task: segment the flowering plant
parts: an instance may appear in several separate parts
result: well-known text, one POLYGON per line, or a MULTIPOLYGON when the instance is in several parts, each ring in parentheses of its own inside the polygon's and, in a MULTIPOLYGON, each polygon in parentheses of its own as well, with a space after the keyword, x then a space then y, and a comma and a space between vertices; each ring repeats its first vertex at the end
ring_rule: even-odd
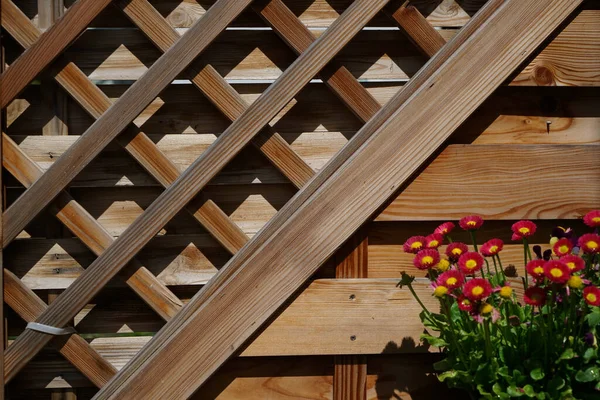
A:
POLYGON ((413 288, 414 277, 403 272, 399 286, 407 286, 422 307, 421 319, 428 331, 420 339, 444 351, 445 358, 433 366, 440 372, 438 378, 450 387, 463 389, 469 392, 472 398, 505 399, 516 397, 543 399, 600 399, 600 360, 598 352, 598 340, 600 333, 600 234, 600 211, 593 211, 584 216, 584 223, 596 230, 577 238, 572 230, 558 227, 553 231, 549 249, 543 252, 540 246, 530 247, 529 240, 538 227, 531 221, 519 221, 512 226, 512 240, 522 242, 525 272, 520 282, 516 276, 516 269, 513 265, 504 269, 500 257, 504 244, 501 239, 492 239, 478 246, 475 235, 484 222, 479 216, 469 216, 460 220, 459 226, 468 231, 472 241, 472 252, 465 243, 453 242, 450 235, 455 227, 450 221, 438 227, 432 235, 411 237, 404 245, 404 251, 415 254, 414 266, 426 271, 434 295, 439 301, 441 311, 433 312, 427 309, 413 288), (445 241, 447 245, 443 256, 438 249, 445 241), (521 294, 517 293, 521 284, 524 288, 521 294))

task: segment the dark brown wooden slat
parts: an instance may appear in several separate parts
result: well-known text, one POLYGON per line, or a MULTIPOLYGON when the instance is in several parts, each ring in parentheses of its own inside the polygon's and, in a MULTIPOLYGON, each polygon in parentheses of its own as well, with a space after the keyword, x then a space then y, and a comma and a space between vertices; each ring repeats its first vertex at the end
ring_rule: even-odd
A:
MULTIPOLYGON (((366 383, 367 375, 367 357, 363 355, 341 355, 334 358, 333 396, 335 400, 367 400, 367 387, 366 383)), ((337 263, 336 268, 336 278, 350 279, 355 278, 367 278, 368 274, 368 238, 366 229, 363 228, 350 238, 346 243, 336 254, 337 263)), ((349 301, 360 301, 355 294, 349 294, 349 301)), ((349 338, 352 340, 357 340, 356 335, 351 333, 354 337, 349 338)))
MULTIPOLYGON (((0 95, 0 108, 4 108, 44 69, 78 36, 102 10, 110 4, 112 0, 79 0, 70 7, 64 17, 58 21, 45 33, 37 40, 35 44, 18 58, 0 77, 0 85, 2 89, 0 95)), ((4 10, 4 0, 1 6, 4 10)))
MULTIPOLYGON (((239 117, 248 106, 242 98, 210 64, 193 63, 188 72, 192 82, 228 119, 232 121, 239 117)), ((276 132, 267 125, 252 142, 297 188, 301 188, 314 174, 313 170, 294 152, 286 141, 276 132)), ((148 37, 161 51, 165 52, 179 39, 179 35, 155 9, 147 0, 131 0, 118 2, 125 13, 148 37)))
MULTIPOLYGON (((50 207, 50 211, 98 257, 114 240, 108 231, 99 223, 79 204, 67 193, 62 191, 50 207)), ((123 272, 123 276, 127 284, 154 310, 165 320, 172 318, 181 308, 183 304, 174 294, 147 269, 134 259, 123 272)), ((2 165, 27 188, 44 174, 41 168, 24 154, 15 142, 5 134, 3 134, 1 143, 4 149, 2 165)))
MULTIPOLYGON (((39 319, 40 323, 62 326, 80 310, 177 212, 245 146, 260 129, 264 127, 336 53, 386 4, 387 0, 370 0, 365 4, 359 0, 351 5, 330 29, 326 32, 283 73, 281 77, 264 92, 217 140, 213 145, 180 176, 99 258, 95 260, 69 288, 63 292, 39 319)), ((6 375, 9 380, 48 342, 47 336, 28 330, 17 338, 6 353, 6 375)), ((156 62, 144 77, 150 77, 150 82, 161 77, 151 73, 154 67, 175 49, 179 52, 183 43, 187 43, 198 32, 194 26, 188 34, 184 35, 163 57, 156 62)), ((112 115, 116 118, 121 115, 110 112, 120 107, 114 105, 99 122, 112 121, 105 116, 112 115)), ((143 77, 122 97, 121 102, 140 82, 144 90, 148 90, 143 77)), ((114 128, 95 123, 90 129, 103 128, 102 133, 109 136, 107 129, 114 128)), ((27 193, 35 193, 32 189, 45 177, 49 176, 51 169, 19 199, 26 198, 27 193)), ((210 19, 208 14, 197 23, 210 19)), ((210 12, 219 6, 220 2, 211 7, 210 12)), ((166 85, 164 77, 158 86, 166 85)), ((26 199, 25 205, 31 204, 32 199, 26 199)), ((210 17, 220 17, 218 11, 210 17)), ((65 167, 74 167, 65 161, 65 167)), ((145 99, 137 99, 146 105, 145 99)), ((59 160, 66 158, 66 153, 59 160)), ((55 190, 57 185, 51 185, 55 190)))
POLYGON ((175 45, 153 64, 143 77, 139 80, 88 129, 51 168, 5 211, 5 236, 3 241, 5 245, 14 239, 18 234, 71 180, 154 99, 193 59, 209 45, 212 41, 248 4, 251 0, 238 0, 232 1, 220 0, 210 8, 205 17, 198 21, 175 45))
MULTIPOLYGON (((369 145, 362 147, 291 216, 273 236, 236 271, 234 276, 223 285, 173 333, 167 325, 154 340, 159 346, 148 346, 97 395, 96 399, 121 398, 135 394, 149 398, 161 398, 168 394, 173 398, 183 398, 199 387, 271 314, 305 282, 324 260, 378 208, 435 150, 486 97, 555 29, 573 12, 580 2, 548 0, 508 0, 500 10, 437 71, 370 139, 369 145), (164 364, 172 367, 172 373, 166 378, 161 374, 164 364), (457 103, 449 103, 444 99, 451 94, 457 103), (410 162, 400 155, 410 155, 410 162)), ((225 269, 237 264, 239 257, 235 256, 225 269)), ((196 296, 191 303, 196 303, 201 296, 196 296)))
MULTIPOLYGON (((77 334, 72 334, 66 339, 58 337, 54 339, 54 343, 57 343, 59 352, 92 382, 96 387, 103 387, 116 373, 116 369, 99 354, 82 338, 77 334)), ((21 282, 21 280, 8 270, 4 268, 4 296, 7 304, 22 318, 27 322, 34 322, 48 306, 37 295, 21 282)))
POLYGON ((391 17, 399 24, 407 35, 424 54, 431 57, 445 45, 446 41, 440 34, 413 5, 406 7, 400 7, 395 11, 390 13, 391 17))

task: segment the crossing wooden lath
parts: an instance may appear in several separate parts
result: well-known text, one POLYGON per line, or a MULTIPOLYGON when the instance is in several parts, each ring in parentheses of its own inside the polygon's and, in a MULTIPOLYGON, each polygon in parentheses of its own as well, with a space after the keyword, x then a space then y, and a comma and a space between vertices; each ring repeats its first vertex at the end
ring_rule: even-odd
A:
MULTIPOLYGON (((600 61, 579 61, 577 69, 561 57, 565 50, 600 55, 600 11, 595 3, 578 0, 401 1, 389 0, 76 0, 63 5, 62 0, 1 0, 2 44, 6 50, 8 68, 0 76, 2 116, 2 165, 7 172, 2 231, 4 301, 22 320, 57 327, 75 325, 78 332, 59 338, 8 320, 10 341, 4 352, 4 384, 26 390, 90 386, 43 376, 27 387, 28 368, 46 357, 44 347, 52 346, 94 386, 93 398, 215 398, 209 377, 227 372, 231 365, 269 356, 331 357, 331 394, 337 399, 366 399, 376 387, 371 370, 387 359, 372 354, 412 352, 392 340, 418 337, 420 326, 412 300, 397 293, 393 280, 409 263, 392 249, 421 221, 454 218, 466 208, 490 218, 495 233, 517 218, 574 220, 586 210, 600 205, 600 191, 592 189, 574 201, 551 190, 530 201, 532 193, 513 190, 529 178, 544 181, 539 165, 566 169, 564 187, 575 187, 599 177, 600 116, 597 112, 600 61), (349 51, 373 31, 403 45, 407 58, 381 51, 387 78, 378 78, 368 58, 349 51), (469 172, 464 186, 475 190, 491 176, 499 181, 498 192, 470 203, 448 188, 449 170, 469 172), (105 337, 86 337, 86 320, 95 328, 116 323, 102 314, 106 301, 129 308, 122 312, 133 319, 105 337), (236 49, 266 32, 273 37, 227 67, 220 59, 239 55, 218 50, 226 44, 236 49), (244 70, 281 69, 274 80, 235 79, 244 70), (302 126, 325 137, 309 158, 302 126), (121 33, 140 46, 107 45, 104 56, 93 53, 121 33), (310 121, 311 113, 325 119, 340 112, 341 129, 310 121), (137 79, 112 79, 110 62, 116 63, 137 79), (53 125, 37 114, 38 103, 51 103, 53 125), (519 88, 532 82, 590 88, 519 88), (522 170, 498 176, 507 163, 519 159, 522 170), (243 172, 249 158, 257 159, 259 172, 243 172), (42 299, 48 289, 62 291, 49 304, 42 299), (226 192, 246 198, 229 205, 226 192), (313 96, 310 108, 301 104, 302 96, 313 96), (255 196, 254 185, 265 189, 264 196, 255 196), (90 53, 70 49, 89 44, 90 53), (124 282, 136 295, 130 297, 122 288, 124 282), (260 229, 246 227, 261 218, 260 229), (40 94, 50 86, 50 100, 40 94), (46 127, 34 135, 35 123, 46 127), (345 316, 329 323, 329 315, 345 316), (269 49, 272 43, 287 55, 269 49), (485 156, 487 168, 477 167, 485 156)), ((552 226, 542 221, 540 231, 552 226)))

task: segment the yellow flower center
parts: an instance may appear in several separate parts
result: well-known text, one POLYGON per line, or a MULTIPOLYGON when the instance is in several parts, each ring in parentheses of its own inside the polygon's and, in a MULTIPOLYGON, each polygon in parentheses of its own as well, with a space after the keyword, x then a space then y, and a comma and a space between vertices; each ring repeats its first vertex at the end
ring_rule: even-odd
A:
POLYGON ((437 268, 441 271, 445 271, 449 268, 450 264, 448 260, 444 259, 443 259, 438 263, 437 268))
POLYGON ((588 293, 586 297, 587 300, 591 303, 592 303, 596 302, 597 298, 595 294, 591 293, 588 293))
POLYGON ((579 289, 580 288, 583 286, 583 282, 581 278, 579 276, 575 275, 569 279, 568 284, 571 288, 579 289))
POLYGON ((462 250, 458 248, 454 248, 452 251, 452 254, 456 255, 460 255, 462 254, 462 250))
POLYGON ((448 291, 448 289, 444 286, 437 286, 434 291, 434 295, 437 297, 441 297, 445 295, 448 291))
POLYGON ((485 303, 487 304, 482 305, 481 309, 480 310, 482 314, 488 314, 492 312, 493 310, 493 306, 489 304, 485 303))
POLYGON ((494 245, 490 247, 489 250, 490 253, 496 253, 498 249, 498 246, 494 245))
POLYGON ((519 232, 524 235, 529 233, 530 231, 530 229, 526 227, 521 227, 520 229, 519 227, 519 232))
POLYGON ((508 286, 505 286, 501 288, 499 292, 500 296, 504 298, 509 298, 512 296, 512 292, 513 292, 512 288, 508 286))
POLYGON ((417 249, 422 247, 424 245, 421 242, 417 241, 416 241, 411 244, 411 249, 417 249))
POLYGON ((569 248, 567 245, 563 245, 559 247, 559 252, 563 254, 569 252, 570 249, 569 248))
POLYGON ((472 294, 476 296, 477 296, 481 295, 484 291, 484 288, 480 286, 475 286, 472 290, 472 294))
POLYGON ((465 264, 468 269, 473 269, 477 267, 477 262, 475 260, 471 259, 469 259, 465 264))
POLYGON ((472 227, 476 226, 476 221, 470 220, 472 221, 468 221, 467 224, 468 226, 472 226, 472 227))
POLYGON ((600 217, 596 217, 592 218, 592 221, 595 223, 600 223, 600 217))
POLYGON ((448 278, 446 282, 448 286, 449 285, 455 285, 457 282, 458 281, 457 278, 453 277, 449 277, 451 278, 448 278))
POLYGON ((563 276, 563 271, 557 268, 552 268, 550 272, 551 275, 556 278, 559 278, 563 276))
POLYGON ((543 274, 544 272, 543 267, 537 266, 539 267, 535 267, 533 271, 534 271, 535 274, 543 274))
POLYGON ((422 263, 427 265, 432 264, 434 260, 433 257, 429 256, 426 256, 422 258, 422 263))
POLYGON ((436 240, 431 240, 428 245, 430 247, 437 247, 439 244, 440 243, 436 240))
POLYGON ((586 243, 586 246, 591 249, 596 249, 600 246, 599 245, 596 241, 591 240, 586 243))
POLYGON ((569 267, 570 270, 574 270, 576 267, 575 263, 573 262, 569 262, 565 264, 569 267))

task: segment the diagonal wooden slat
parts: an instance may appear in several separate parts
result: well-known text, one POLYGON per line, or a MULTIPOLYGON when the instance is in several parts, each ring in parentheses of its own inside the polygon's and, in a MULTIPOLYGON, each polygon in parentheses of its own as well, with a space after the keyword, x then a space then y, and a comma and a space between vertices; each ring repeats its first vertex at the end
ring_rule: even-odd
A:
POLYGON ((37 40, 35 44, 14 61, 10 66, 0 77, 0 108, 4 108, 44 69, 83 31, 100 12, 110 4, 112 0, 78 0, 68 10, 62 18, 37 40))
MULTIPOLYGON (((50 211, 94 253, 98 256, 114 241, 113 237, 78 203, 66 192, 61 192, 54 202, 50 207, 50 211)), ((127 284, 153 309, 165 320, 172 318, 181 308, 183 304, 174 294, 147 269, 134 259, 123 272, 123 277, 127 284)), ((43 170, 21 150, 12 139, 3 133, 2 138, 2 144, 4 151, 2 165, 26 187, 28 187, 43 174, 43 170)))
MULTIPOLYGON (((129 134, 120 135, 117 140, 155 179, 165 187, 173 183, 180 173, 178 169, 148 137, 131 124, 129 134)), ((238 250, 247 242, 248 238, 234 222, 211 200, 203 201, 188 205, 187 209, 215 238, 220 243, 232 254, 238 250)), ((87 78, 85 74, 73 63, 69 61, 55 76, 56 81, 94 118, 99 118, 112 104, 109 98, 87 78)), ((21 45, 26 48, 32 45, 39 38, 40 33, 30 20, 9 0, 2 0, 2 24, 21 45)))
MULTIPOLYGON (((226 130, 204 154, 200 157, 164 192, 146 210, 105 252, 92 263, 68 289, 64 291, 38 319, 40 323, 61 326, 69 321, 163 226, 247 144, 258 131, 266 125, 329 60, 386 4, 387 0, 358 0, 352 4, 320 38, 305 52, 226 130)), ((46 336, 26 329, 15 341, 5 353, 6 376, 9 381, 49 340, 46 336)), ((187 36, 186 34, 165 55, 178 48, 187 36)), ((152 69, 138 83, 143 83, 152 69)), ((38 182, 50 173, 46 173, 38 182)), ((113 110, 114 105, 105 116, 113 110)), ((206 16, 198 22, 206 20, 206 16)), ((217 3, 209 11, 213 10, 217 3)))
MULTIPOLYGON (((219 0, 207 12, 180 40, 152 65, 150 69, 117 100, 49 169, 49 170, 18 198, 4 213, 4 245, 12 241, 37 214, 96 156, 113 139, 132 122, 135 117, 201 52, 213 41, 216 37, 248 4, 252 0, 219 0)), ((147 146, 143 150, 152 150, 147 146)))
MULTIPOLYGON (((65 342, 63 338, 56 338, 53 342, 58 342, 59 352, 92 382, 96 387, 102 387, 117 373, 116 369, 91 347, 86 340, 77 334, 71 334, 65 342)), ((4 268, 4 294, 6 303, 26 322, 33 322, 48 306, 33 291, 23 284, 21 280, 11 272, 4 268)))
MULTIPOLYGON (((228 118, 232 121, 239 117, 248 106, 242 98, 211 65, 205 65, 196 61, 188 69, 188 74, 193 84, 202 91, 213 104, 228 118)), ((294 152, 286 141, 269 126, 263 129, 252 142, 297 188, 301 187, 314 175, 314 171, 294 152)), ((125 13, 152 42, 163 52, 167 51, 179 39, 179 35, 147 0, 126 0, 117 2, 125 13)))
MULTIPOLYGON (((387 200, 472 112, 510 75, 581 2, 569 0, 507 0, 488 22, 460 47, 456 53, 445 62, 381 128, 326 181, 276 232, 236 270, 234 275, 173 332, 166 326, 153 341, 159 340, 158 345, 149 346, 99 392, 95 399, 126 398, 135 395, 148 399, 171 398, 184 398, 192 393, 265 322, 288 297, 292 295, 331 253, 387 200), (164 364, 170 366, 170 374, 166 378, 163 373, 164 364)), ((234 256, 225 269, 237 264, 238 257, 234 256)), ((191 302, 196 304, 201 295, 197 295, 191 302)))
POLYGON ((406 7, 402 6, 389 13, 392 19, 396 21, 417 47, 427 56, 432 57, 442 47, 447 43, 441 35, 425 18, 414 6, 406 7))

